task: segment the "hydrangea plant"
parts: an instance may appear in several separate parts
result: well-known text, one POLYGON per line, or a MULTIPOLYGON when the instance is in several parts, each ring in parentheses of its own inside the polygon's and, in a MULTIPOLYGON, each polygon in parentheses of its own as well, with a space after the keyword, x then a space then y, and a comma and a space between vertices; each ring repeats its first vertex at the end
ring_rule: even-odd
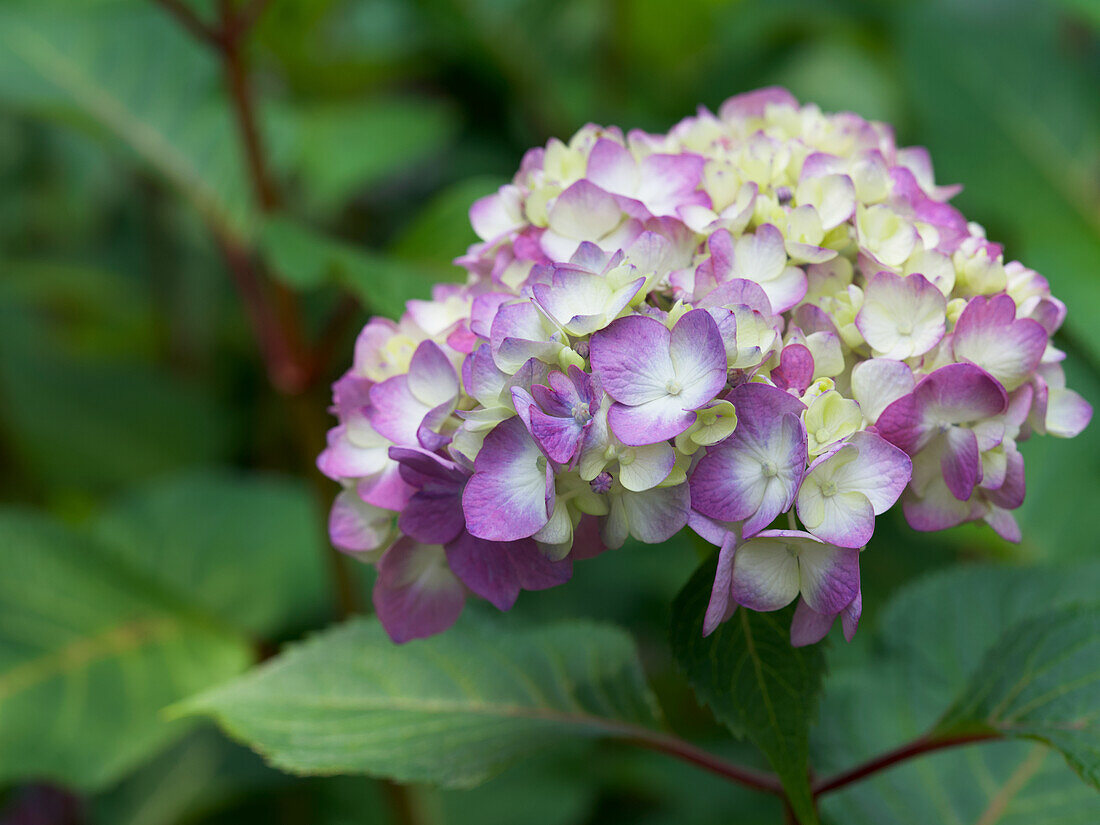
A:
POLYGON ((1025 470, 1018 444, 1034 434, 1073 437, 1089 423, 1092 408, 1064 382, 1061 353, 1050 341, 1067 314, 1042 275, 1013 260, 948 202, 960 187, 938 185, 925 149, 897 147, 890 126, 801 104, 778 87, 732 97, 715 114, 702 108, 662 135, 587 124, 568 141, 529 150, 512 182, 473 204, 469 219, 481 240, 455 262, 467 271, 466 283, 438 285, 431 300, 410 301, 400 321, 374 317, 358 337, 352 366, 333 388, 337 418, 318 467, 343 486, 330 515, 331 540, 338 548, 378 567, 373 604, 386 631, 397 643, 438 633, 453 625, 471 594, 507 611, 523 590, 539 590, 567 583, 574 564, 634 540, 661 543, 686 527, 720 549, 702 632, 709 635, 736 610, 774 611, 798 600, 789 635, 794 646, 818 642, 838 617, 849 640, 861 619, 860 554, 872 538, 877 517, 899 504, 910 526, 928 532, 980 520, 1010 542, 1021 538, 1013 512, 1025 499, 1025 470))

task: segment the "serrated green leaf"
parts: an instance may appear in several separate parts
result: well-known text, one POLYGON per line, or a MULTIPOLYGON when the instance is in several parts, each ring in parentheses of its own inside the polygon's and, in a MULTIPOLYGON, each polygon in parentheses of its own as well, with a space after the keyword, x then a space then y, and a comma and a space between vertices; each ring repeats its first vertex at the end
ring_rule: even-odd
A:
POLYGON ((713 559, 702 565, 677 597, 672 608, 671 638, 673 653, 699 697, 736 736, 748 738, 761 750, 783 783, 795 812, 803 823, 817 822, 809 782, 809 728, 814 718, 825 665, 821 646, 795 648, 790 645, 789 629, 793 608, 775 613, 759 613, 741 608, 712 634, 704 638, 702 630, 703 618, 710 596, 716 565, 713 559))
MULTIPOLYGON (((419 264, 376 253, 330 237, 290 218, 272 218, 265 223, 260 239, 261 248, 273 266, 274 274, 289 285, 301 289, 312 289, 328 283, 338 283, 357 295, 371 311, 397 318, 403 313, 407 300, 429 298, 433 284, 438 280, 437 273, 419 264)), ((464 274, 456 268, 456 277, 464 274)))
POLYGON ((163 707, 244 670, 253 657, 246 639, 191 608, 179 596, 119 564, 100 545, 41 516, 16 509, 0 509, 0 662, 0 779, 46 778, 84 789, 106 786, 185 730, 183 726, 160 716, 163 707))
POLYGON ((610 626, 579 622, 516 630, 468 616, 445 635, 396 647, 375 620, 354 620, 293 647, 245 677, 184 702, 179 711, 213 715, 231 735, 251 745, 281 769, 307 774, 362 773, 405 781, 425 781, 452 787, 471 787, 485 780, 521 757, 564 739, 618 736, 656 721, 655 703, 644 682, 633 641, 625 633, 610 626))
MULTIPOLYGON (((1100 588, 1100 563, 1067 567, 1014 568, 983 565, 960 567, 928 576, 904 588, 882 614, 878 634, 860 631, 848 666, 834 666, 813 740, 814 764, 820 775, 843 770, 928 733, 969 684, 990 676, 988 655, 1003 636, 1006 644, 1029 627, 1038 634, 1050 615, 1059 615, 1073 604, 1095 600, 1100 588)), ((996 820, 1000 825, 1086 825, 1100 817, 1100 796, 1067 769, 1062 759, 1042 745, 1024 741, 1000 741, 966 746, 923 756, 821 798, 825 818, 854 825, 888 823, 920 825, 931 821, 961 823, 996 820)), ((1095 666, 1096 654, 1086 654, 1078 664, 1095 666)))
POLYGON ((1010 629, 988 653, 964 690, 933 731, 931 736, 949 736, 973 732, 995 732, 1007 737, 1035 739, 1058 749, 1081 778, 1100 790, 1100 607, 1094 605, 1065 608, 1028 619, 1010 629))
POLYGON ((143 486, 111 507, 95 525, 95 533, 119 560, 164 586, 186 594, 191 602, 219 621, 259 638, 274 638, 323 615, 327 581, 320 530, 320 516, 305 484, 283 478, 204 472, 162 479, 143 486))

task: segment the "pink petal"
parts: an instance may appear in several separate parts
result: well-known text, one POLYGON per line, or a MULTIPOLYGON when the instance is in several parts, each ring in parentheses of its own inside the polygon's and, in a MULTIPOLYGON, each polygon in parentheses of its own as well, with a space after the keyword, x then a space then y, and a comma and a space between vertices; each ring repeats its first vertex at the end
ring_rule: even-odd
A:
POLYGON ((731 120, 749 117, 763 117, 767 105, 788 106, 794 108, 798 108, 798 101, 789 91, 782 87, 772 86, 737 95, 728 99, 719 107, 719 117, 725 120, 731 120))
POLYGON ((1010 296, 1002 294, 988 298, 980 296, 971 299, 958 319, 952 338, 952 348, 956 359, 969 361, 981 367, 1002 383, 1008 391, 1019 387, 1039 365, 1048 342, 1047 332, 1040 323, 1031 319, 1015 319, 1016 305, 1010 296))
POLYGON ((594 184, 609 193, 632 196, 637 192, 640 178, 637 164, 632 154, 618 142, 605 138, 600 138, 593 147, 589 156, 586 177, 594 184))
POLYGON ((548 216, 549 227, 555 233, 570 239, 597 241, 615 230, 623 220, 622 211, 614 196, 590 181, 583 179, 573 184, 558 197, 548 216))
POLYGON ((608 422, 613 433, 625 444, 632 446, 655 444, 673 438, 688 429, 697 420, 694 411, 690 409, 685 410, 683 402, 679 396, 666 395, 633 407, 615 402, 608 411, 608 422))
POLYGON ((367 412, 371 426, 379 433, 397 444, 413 446, 418 444, 417 433, 420 424, 432 407, 418 400, 412 392, 409 383, 409 376, 405 374, 392 377, 372 387, 370 391, 371 405, 367 412))
POLYGON ((968 428, 952 427, 945 433, 946 443, 941 460, 941 467, 947 487, 955 497, 961 501, 969 500, 977 483, 981 480, 981 462, 976 434, 968 428))
POLYGON ((845 489, 857 491, 866 496, 871 503, 875 516, 884 513, 894 504, 909 482, 912 475, 912 461, 906 453, 874 433, 863 431, 854 434, 846 443, 858 449, 858 458, 843 468, 838 480, 843 483, 845 489))
POLYGON ((845 608, 855 596, 859 589, 859 550, 852 548, 840 548, 803 540, 799 545, 798 558, 800 573, 800 586, 803 598, 812 609, 820 613, 835 615, 845 608))

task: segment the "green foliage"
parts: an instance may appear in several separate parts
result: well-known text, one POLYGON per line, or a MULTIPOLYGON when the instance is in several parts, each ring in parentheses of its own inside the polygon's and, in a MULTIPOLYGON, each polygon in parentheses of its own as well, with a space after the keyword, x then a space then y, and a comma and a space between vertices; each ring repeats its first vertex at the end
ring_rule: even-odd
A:
MULTIPOLYGON (((1064 748, 1082 771, 1095 772, 1095 656, 1096 594, 1100 585, 1100 565, 1071 568, 1001 568, 986 566, 960 568, 925 578, 905 588, 885 611, 876 640, 861 634, 847 664, 834 665, 814 739, 814 763, 820 772, 838 771, 932 731, 936 735, 994 729, 1009 735, 1044 739, 1064 748)), ((823 798, 824 815, 848 823, 978 821, 985 811, 1000 811, 998 822, 1021 823, 1091 822, 1100 812, 1100 798, 1042 745, 1009 741, 971 746, 921 757, 823 798)))
POLYGON ((573 737, 628 736, 635 726, 654 724, 657 712, 629 637, 615 628, 582 622, 557 624, 531 629, 512 629, 468 617, 446 635, 396 647, 376 621, 358 620, 311 638, 246 677, 182 703, 178 712, 213 714, 233 736, 246 741, 282 769, 306 774, 363 773, 406 781, 426 781, 459 788, 477 785, 524 755, 573 737))
POLYGON ((269 639, 325 618, 324 604, 327 584, 319 512, 302 483, 271 477, 250 477, 225 473, 194 473, 157 481, 119 500, 98 519, 94 533, 112 549, 114 556, 161 585, 187 595, 196 606, 220 621, 260 639, 269 639), (238 570, 247 570, 248 576, 233 575, 238 570))
POLYGON ((1087 783, 1100 788, 1100 726, 1097 719, 1100 695, 1100 605, 1076 606, 1037 616, 1007 630, 1001 640, 987 655, 960 697, 937 724, 932 736, 948 736, 977 732, 994 732, 1008 737, 1036 739, 1061 751, 1071 765, 1087 783))
POLYGON ((6 572, 0 588, 0 778, 49 778, 92 789, 107 786, 182 733, 187 726, 162 716, 164 707, 243 671, 253 659, 252 641, 291 630, 323 617, 321 554, 312 502, 301 484, 267 478, 251 479, 223 474, 195 474, 162 480, 117 502, 93 523, 76 530, 25 509, 0 510, 0 559, 6 572))
POLYGON ((990 226, 991 236, 1006 239, 1006 260, 1017 258, 1050 277, 1053 289, 1071 308, 1068 325, 1096 361, 1100 353, 1089 319, 1100 313, 1100 293, 1094 285, 1094 263, 1100 256, 1100 192, 1095 175, 1100 117, 1096 106, 1082 105, 1096 86, 1064 57, 1059 20, 1040 4, 1025 2, 1000 3, 997 15, 981 18, 982 36, 974 36, 975 11, 953 2, 916 3, 895 19, 907 86, 941 179, 966 183, 957 203, 968 215, 990 226), (1027 62, 1015 59, 1024 49, 1044 55, 1041 59, 1027 62), (938 59, 929 61, 927 44, 936 42, 938 59))
POLYGON ((307 108, 297 114, 296 121, 301 132, 296 169, 308 186, 307 190, 313 209, 329 213, 363 190, 436 154, 449 143, 456 129, 456 118, 452 109, 439 101, 407 97, 390 99, 358 100, 307 108))
POLYGON ((220 89, 218 64, 212 55, 194 47, 187 34, 160 10, 147 3, 88 3, 76 8, 67 5, 16 2, 0 7, 0 97, 25 110, 87 125, 128 150, 180 190, 201 213, 216 224, 244 231, 253 217, 246 174, 237 154, 234 126, 220 89))
POLYGON ((696 694, 736 736, 746 737, 764 752, 787 791, 792 806, 802 823, 817 822, 809 784, 809 729, 814 718, 826 662, 820 646, 795 648, 790 645, 789 630, 793 607, 776 613, 759 613, 741 609, 709 636, 703 638, 702 623, 715 575, 715 560, 703 563, 673 603, 671 634, 673 653, 694 687, 696 694))
MULTIPOLYGON (((359 247, 329 237, 302 224, 286 218, 272 218, 265 223, 260 239, 260 246, 266 254, 276 275, 290 285, 299 289, 316 288, 326 285, 341 285, 357 296, 365 306, 378 313, 393 317, 400 316, 408 299, 429 297, 432 285, 439 279, 423 266, 372 253, 359 247)), ((452 274, 460 274, 456 268, 452 274)))
POLYGON ((0 427, 12 441, 13 450, 36 478, 63 487, 67 485, 97 487, 143 477, 218 457, 224 450, 226 431, 217 403, 192 382, 158 369, 139 354, 152 348, 151 309, 125 279, 85 267, 0 263, 0 427), (122 302, 128 295, 130 312, 120 319, 122 302))
POLYGON ((40 516, 11 508, 0 513, 0 553, 4 572, 0 586, 0 778, 47 778, 84 788, 100 787, 118 778, 183 731, 180 722, 166 722, 159 714, 166 705, 246 669, 252 657, 244 637, 192 607, 185 592, 167 589, 114 559, 101 545, 40 516))
MULTIPOLYGON (((416 714, 374 729, 384 711, 325 720, 335 743, 373 742, 371 774, 474 781, 545 741, 558 746, 470 791, 419 787, 397 792, 368 777, 288 777, 209 727, 196 732, 161 710, 237 675, 256 655, 325 625, 336 612, 321 510, 300 481, 322 444, 327 384, 347 367, 355 331, 370 312, 397 317, 407 299, 428 296, 432 283, 464 277, 450 262, 473 241, 468 205, 511 177, 525 149, 591 121, 662 131, 701 102, 713 108, 731 93, 781 82, 803 99, 892 121, 902 143, 929 146, 940 182, 966 184, 956 202, 1014 257, 1041 271, 1070 309, 1060 338, 1071 386, 1099 406, 1096 261, 1100 259, 1097 5, 1086 0, 858 4, 843 0, 744 0, 738 3, 593 0, 285 0, 270 3, 241 49, 278 209, 260 208, 220 58, 151 0, 3 0, 0 4, 0 492, 17 505, 0 517, 0 821, 23 781, 49 780, 76 790, 91 825, 398 822, 404 805, 425 825, 527 821, 550 825, 707 825, 776 823, 781 803, 655 753, 584 741, 653 719, 630 639, 599 625, 556 623, 580 616, 629 626, 665 712, 684 737, 736 763, 763 764, 755 745, 730 740, 729 727, 762 747, 806 808, 806 729, 815 776, 828 776, 929 732, 995 730, 1024 737, 932 753, 820 799, 826 822, 1088 825, 1100 819, 1100 796, 1066 767, 1058 749, 1095 782, 1095 613, 1099 579, 1087 504, 1098 490, 1098 427, 1069 442, 1038 438, 1025 443, 1029 494, 1019 513, 1025 541, 1013 548, 979 527, 916 535, 896 512, 880 521, 862 563, 866 625, 852 645, 834 645, 820 713, 814 713, 823 652, 786 647, 787 616, 737 615, 709 640, 698 632, 709 584, 699 579, 678 599, 674 627, 684 670, 722 725, 698 707, 666 643, 670 601, 699 558, 690 537, 607 553, 578 567, 570 586, 521 598, 513 614, 395 650, 368 619, 325 633, 206 698, 228 722, 278 740, 276 688, 293 679, 287 700, 308 704, 322 689, 348 701, 390 694, 352 679, 361 672, 423 688, 444 664, 515 701, 538 702, 502 671, 502 659, 549 676, 535 685, 565 710, 603 711, 588 678, 618 687, 607 715, 561 729, 544 720, 416 714), (292 400, 273 392, 220 245, 227 237, 292 296, 269 289, 275 316, 300 305, 303 347, 319 342, 312 386, 292 400), (1062 562, 1066 566, 1020 569, 983 565, 904 583, 958 558, 1062 562), (411 730, 425 750, 391 771, 385 743, 411 730), (244 694, 261 693, 271 718, 249 718, 244 694), (318 333, 328 316, 347 320, 326 339, 318 333), (443 741, 430 732, 444 722, 462 729, 443 741), (765 697, 782 713, 761 727, 765 697), (571 688, 549 678, 563 669, 576 678, 571 688), (337 644, 348 657, 320 661, 337 644)), ((216 0, 181 0, 207 23, 217 20, 216 0)), ((286 718, 317 732, 313 711, 286 718)))

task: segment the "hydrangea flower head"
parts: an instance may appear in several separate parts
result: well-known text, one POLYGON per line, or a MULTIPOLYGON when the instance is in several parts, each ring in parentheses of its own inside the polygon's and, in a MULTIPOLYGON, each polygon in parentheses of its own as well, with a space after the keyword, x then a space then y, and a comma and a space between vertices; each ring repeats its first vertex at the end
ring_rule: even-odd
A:
POLYGON ((709 634, 736 609, 776 610, 798 600, 790 635, 795 645, 816 643, 838 618, 850 639, 861 615, 859 560, 880 516, 898 502, 912 528, 933 531, 980 519, 1009 541, 1021 538, 1012 512, 1025 498, 1024 463, 1017 445, 1034 433, 1072 438, 1089 424, 1092 408, 1065 384, 1061 352, 1049 343, 1067 314, 1043 277, 1014 261, 948 202, 959 187, 937 185, 927 151, 896 146, 889 126, 800 104, 786 90, 769 88, 731 98, 715 114, 702 109, 661 135, 587 125, 572 138, 528 151, 513 181, 473 205, 469 217, 480 240, 455 262, 467 272, 465 284, 436 286, 431 301, 411 301, 399 322, 373 318, 358 338, 353 366, 334 386, 335 425, 318 467, 342 485, 329 521, 333 545, 379 567, 373 600, 384 627, 399 642, 440 632, 454 622, 471 594, 507 611, 522 591, 562 585, 578 562, 628 541, 663 542, 687 526, 720 549, 704 631, 709 634))

